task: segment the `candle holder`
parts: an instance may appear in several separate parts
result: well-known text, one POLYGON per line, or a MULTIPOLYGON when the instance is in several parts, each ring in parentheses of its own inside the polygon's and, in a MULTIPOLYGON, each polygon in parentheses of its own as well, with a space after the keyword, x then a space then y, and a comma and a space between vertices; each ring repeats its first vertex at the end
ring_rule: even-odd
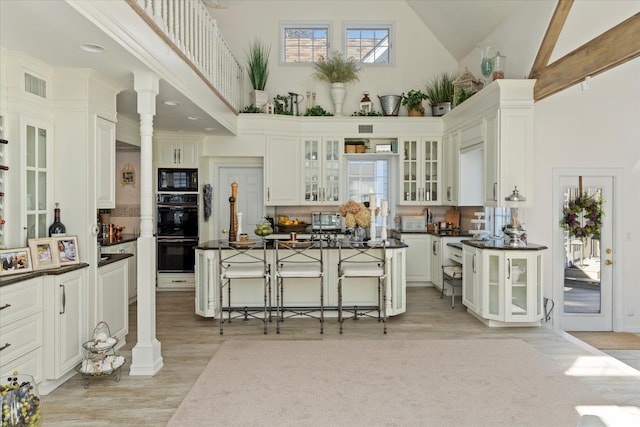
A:
POLYGON ((386 241, 387 239, 387 222, 388 212, 384 212, 384 210, 381 215, 382 215, 382 222, 381 235, 381 239, 382 241, 386 241))

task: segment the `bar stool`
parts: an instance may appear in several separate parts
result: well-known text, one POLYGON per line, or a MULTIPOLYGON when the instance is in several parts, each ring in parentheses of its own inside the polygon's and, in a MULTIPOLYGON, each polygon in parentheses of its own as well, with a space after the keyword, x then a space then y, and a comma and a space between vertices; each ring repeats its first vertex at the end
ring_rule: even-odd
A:
MULTIPOLYGON (((322 242, 304 241, 276 241, 276 270, 275 274, 276 284, 276 331, 280 334, 280 324, 284 319, 284 312, 291 313, 289 317, 296 316, 305 316, 319 319, 320 325, 320 333, 323 334, 324 314, 324 278, 322 242), (284 279, 319 279, 319 317, 312 313, 318 311, 318 307, 298 306, 286 306, 284 302, 284 279)), ((294 286, 301 283, 292 280, 294 286)))
POLYGON ((442 282, 441 294, 440 298, 442 299, 444 295, 446 285, 449 285, 451 289, 451 307, 454 308, 455 296, 455 288, 457 287, 462 288, 462 265, 452 265, 450 266, 442 266, 442 275, 443 273, 442 282))
POLYGON ((367 279, 376 278, 377 286, 377 306, 371 307, 353 307, 353 319, 360 317, 367 317, 376 318, 383 323, 383 332, 387 335, 386 312, 386 241, 355 242, 340 240, 338 244, 339 253, 338 274, 338 319, 340 326, 340 334, 343 334, 343 287, 346 280, 354 278, 367 279), (377 315, 370 314, 377 311, 377 315))
POLYGON ((264 238, 261 243, 254 241, 242 241, 225 243, 220 241, 218 246, 219 264, 219 291, 220 313, 220 335, 223 335, 224 317, 225 310, 228 314, 227 323, 236 318, 242 317, 246 320, 250 317, 260 319, 258 314, 262 311, 263 333, 267 335, 267 316, 268 312, 267 305, 267 296, 270 292, 270 266, 267 262, 266 253, 266 241, 264 238), (238 280, 254 280, 261 279, 263 284, 264 303, 262 307, 231 307, 231 282, 238 280), (224 290, 226 286, 227 292, 227 307, 224 306, 224 290))

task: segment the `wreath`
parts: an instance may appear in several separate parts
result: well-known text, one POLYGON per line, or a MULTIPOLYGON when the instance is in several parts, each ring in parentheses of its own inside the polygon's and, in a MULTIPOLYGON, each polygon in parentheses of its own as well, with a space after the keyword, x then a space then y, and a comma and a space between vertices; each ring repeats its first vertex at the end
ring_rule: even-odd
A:
POLYGON ((587 238, 589 237, 600 238, 602 219, 604 214, 602 210, 603 199, 599 197, 583 195, 568 203, 570 204, 563 209, 563 219, 561 225, 563 230, 567 231, 572 237, 579 238, 587 238))

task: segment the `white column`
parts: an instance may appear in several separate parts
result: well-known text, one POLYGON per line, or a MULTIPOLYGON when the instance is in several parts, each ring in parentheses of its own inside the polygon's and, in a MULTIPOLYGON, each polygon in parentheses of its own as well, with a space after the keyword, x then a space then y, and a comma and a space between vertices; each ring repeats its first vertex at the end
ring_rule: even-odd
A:
POLYGON ((137 278, 138 284, 137 307, 138 340, 132 351, 132 360, 130 370, 130 375, 155 375, 163 366, 163 360, 161 354, 161 344, 156 337, 156 301, 155 286, 156 264, 156 242, 153 233, 153 188, 154 176, 152 164, 153 154, 153 118, 155 114, 156 97, 159 91, 159 78, 153 73, 143 72, 134 74, 134 87, 137 94, 137 109, 140 116, 141 151, 140 184, 140 209, 141 213, 140 236, 137 240, 137 278))

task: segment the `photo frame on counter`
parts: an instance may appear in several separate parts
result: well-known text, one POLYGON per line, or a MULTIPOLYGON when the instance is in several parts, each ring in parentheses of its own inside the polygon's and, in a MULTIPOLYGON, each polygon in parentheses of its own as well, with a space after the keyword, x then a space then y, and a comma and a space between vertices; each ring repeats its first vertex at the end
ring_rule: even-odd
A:
POLYGON ((54 243, 52 238, 37 238, 28 240, 34 270, 41 270, 55 268, 59 267, 60 265, 57 255, 57 250, 55 250, 54 243))
POLYGON ((59 237, 53 238, 54 244, 59 262, 61 266, 72 264, 76 264, 80 262, 79 257, 78 251, 77 236, 63 236, 59 237))
POLYGON ((23 248, 3 249, 0 250, 0 276, 29 272, 33 271, 33 268, 30 250, 27 246, 23 248))

